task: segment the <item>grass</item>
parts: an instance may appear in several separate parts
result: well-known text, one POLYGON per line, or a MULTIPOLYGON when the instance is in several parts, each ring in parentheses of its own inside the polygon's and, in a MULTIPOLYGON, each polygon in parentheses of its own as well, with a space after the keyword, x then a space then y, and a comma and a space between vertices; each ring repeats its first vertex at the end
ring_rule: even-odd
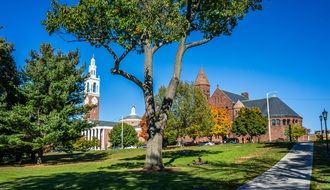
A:
POLYGON ((234 189, 239 186, 259 175, 271 167, 285 155, 293 145, 283 143, 279 144, 275 143, 273 144, 232 144, 203 147, 187 147, 165 150, 163 154, 166 170, 161 172, 146 172, 142 170, 145 150, 141 149, 98 151, 86 153, 66 154, 48 154, 45 159, 46 163, 42 165, 10 166, 0 167, 0 189, 70 189, 147 189, 234 189), (200 166, 191 165, 192 160, 196 160, 200 156, 203 161, 207 161, 207 164, 200 166))
POLYGON ((311 189, 320 190, 326 189, 330 189, 330 158, 327 154, 326 149, 326 143, 316 142, 314 145, 313 165, 313 166, 311 182, 311 189))

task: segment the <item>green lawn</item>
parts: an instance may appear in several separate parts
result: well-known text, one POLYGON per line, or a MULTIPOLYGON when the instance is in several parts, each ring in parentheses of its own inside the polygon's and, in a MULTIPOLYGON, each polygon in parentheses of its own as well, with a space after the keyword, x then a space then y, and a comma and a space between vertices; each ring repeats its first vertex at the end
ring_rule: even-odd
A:
POLYGON ((316 142, 318 143, 314 143, 314 148, 313 167, 311 183, 311 189, 321 190, 326 189, 330 189, 330 158, 328 155, 327 157, 326 148, 326 144, 324 143, 316 142))
POLYGON ((0 189, 92 189, 189 189, 234 189, 247 181, 252 179, 268 169, 284 156, 293 145, 283 143, 279 144, 231 144, 205 147, 188 147, 165 150, 163 154, 165 164, 167 169, 162 172, 146 172, 141 170, 144 159, 144 149, 122 150, 98 151, 82 154, 52 154, 45 156, 46 164, 37 166, 36 165, 20 167, 8 166, 0 167, 0 189), (197 160, 198 156, 208 163, 201 166, 191 165, 192 160, 197 160))

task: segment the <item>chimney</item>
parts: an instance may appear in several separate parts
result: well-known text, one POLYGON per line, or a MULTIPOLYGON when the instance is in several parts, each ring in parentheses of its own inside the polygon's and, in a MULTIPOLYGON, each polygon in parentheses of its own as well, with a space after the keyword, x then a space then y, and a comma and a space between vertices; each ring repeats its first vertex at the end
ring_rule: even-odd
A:
POLYGON ((249 93, 247 92, 242 92, 241 95, 247 99, 248 101, 249 99, 249 93))

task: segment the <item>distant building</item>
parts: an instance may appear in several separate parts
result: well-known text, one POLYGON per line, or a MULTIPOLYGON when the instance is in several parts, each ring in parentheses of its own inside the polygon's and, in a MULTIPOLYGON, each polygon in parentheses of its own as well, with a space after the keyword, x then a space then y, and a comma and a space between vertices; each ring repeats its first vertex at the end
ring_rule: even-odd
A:
MULTIPOLYGON (((85 89, 86 97, 84 101, 85 105, 92 105, 93 107, 91 111, 84 118, 92 122, 96 122, 97 126, 92 128, 83 130, 82 133, 88 140, 92 140, 93 138, 97 138, 100 143, 100 147, 94 147, 95 150, 104 150, 110 147, 109 137, 109 133, 112 129, 114 125, 118 124, 118 122, 107 121, 103 121, 99 120, 100 102, 100 77, 96 76, 97 67, 96 66, 96 62, 94 56, 93 56, 90 62, 89 69, 89 76, 85 83, 85 89)), ((123 122, 133 126, 138 134, 141 130, 141 127, 138 126, 142 118, 136 115, 135 106, 133 106, 131 110, 131 114, 123 118, 123 122)), ((121 120, 118 121, 121 122, 121 120)))
MULTIPOLYGON (((210 105, 214 106, 218 108, 223 108, 227 109, 230 114, 232 122, 236 118, 239 110, 244 107, 250 108, 255 107, 259 108, 264 116, 267 116, 267 99, 249 100, 249 92, 244 92, 240 94, 240 95, 223 90, 218 86, 211 96, 210 93, 210 84, 202 67, 195 82, 195 86, 199 87, 202 91, 204 95, 207 99, 210 105)), ((271 125, 271 140, 274 141, 279 140, 283 140, 287 138, 284 134, 285 128, 289 127, 289 125, 297 123, 302 125, 303 118, 292 109, 279 98, 277 97, 269 97, 269 105, 271 125)), ((266 134, 261 136, 260 139, 262 141, 268 141, 268 129, 266 134)))
POLYGON ((123 119, 121 120, 119 120, 119 122, 123 122, 122 121, 127 124, 133 126, 138 134, 141 132, 141 128, 140 124, 141 120, 141 117, 136 114, 136 110, 135 106, 132 106, 130 115, 123 117, 123 119))

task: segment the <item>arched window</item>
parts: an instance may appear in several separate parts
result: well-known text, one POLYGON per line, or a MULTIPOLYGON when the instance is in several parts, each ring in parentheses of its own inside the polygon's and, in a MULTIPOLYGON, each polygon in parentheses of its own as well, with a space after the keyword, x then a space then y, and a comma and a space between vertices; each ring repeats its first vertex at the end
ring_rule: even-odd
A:
POLYGON ((93 89, 92 87, 93 93, 96 93, 96 83, 94 81, 93 85, 93 89))
POLYGON ((280 119, 277 119, 276 121, 276 125, 280 126, 280 119))
POLYGON ((276 120, 274 119, 272 119, 272 126, 275 126, 276 122, 276 120))
POLYGON ((291 124, 290 119, 287 119, 287 125, 290 125, 291 124))
POLYGON ((286 123, 286 119, 283 120, 283 124, 285 127, 286 123))
POLYGON ((86 89, 88 93, 90 90, 89 82, 87 82, 86 88, 88 89, 86 89))

